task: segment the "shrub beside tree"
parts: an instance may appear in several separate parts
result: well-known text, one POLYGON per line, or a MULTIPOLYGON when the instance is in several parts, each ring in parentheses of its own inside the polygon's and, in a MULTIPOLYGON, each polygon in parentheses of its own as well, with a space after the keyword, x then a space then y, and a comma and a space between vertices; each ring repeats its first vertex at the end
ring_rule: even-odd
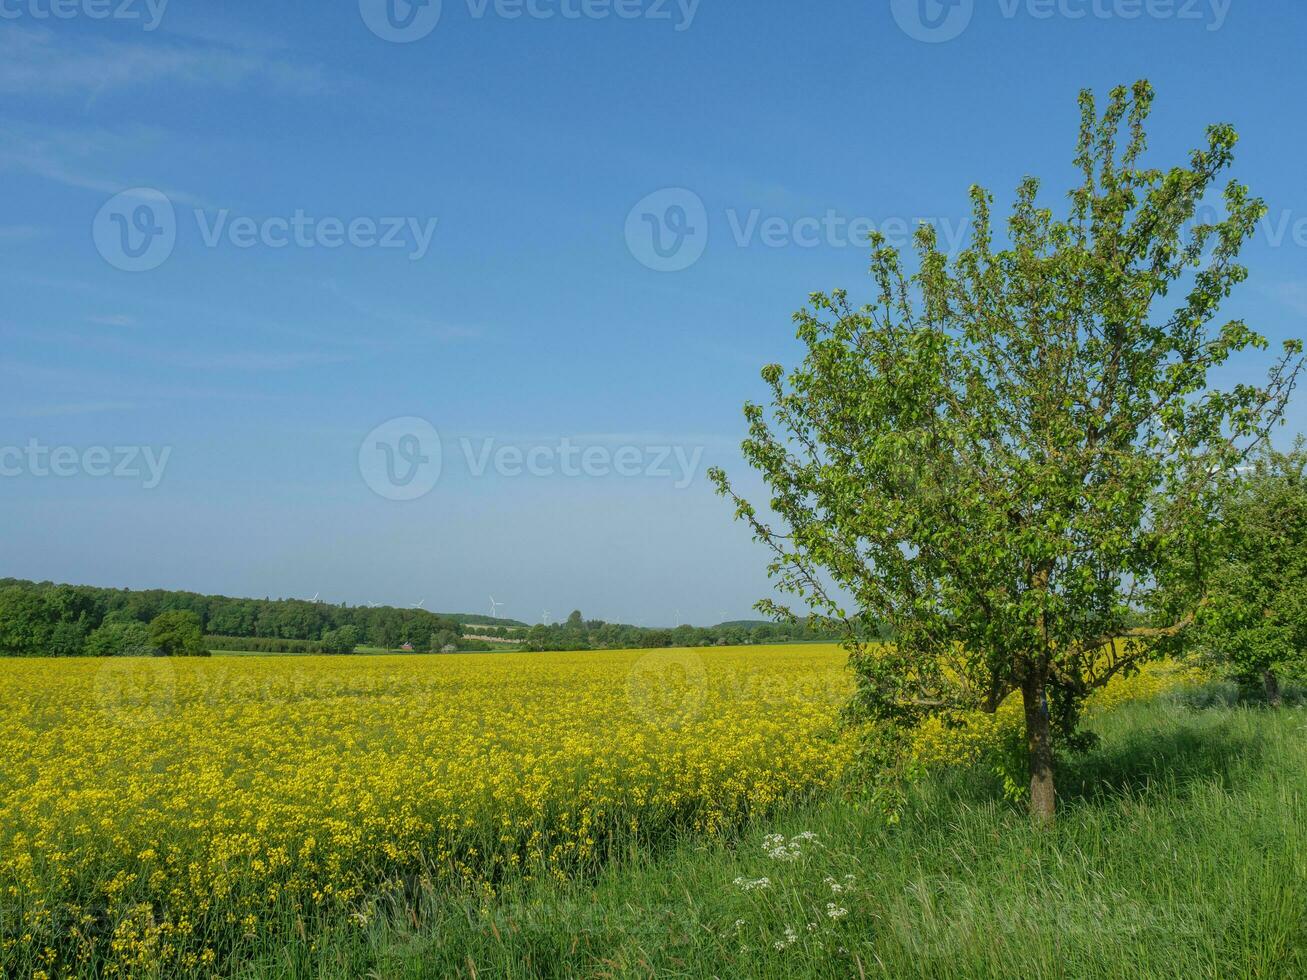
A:
POLYGON ((1207 600, 1200 609, 1192 642, 1203 658, 1245 686, 1260 685, 1270 705, 1280 706, 1282 679, 1302 679, 1307 673, 1307 445, 1300 439, 1288 454, 1267 449, 1257 457, 1251 471, 1229 480, 1222 503, 1218 558, 1211 576, 1207 600))
POLYGON ((117 621, 111 619, 95 630, 88 636, 84 651, 86 655, 98 657, 115 656, 143 656, 151 654, 153 650, 149 627, 135 620, 117 621))

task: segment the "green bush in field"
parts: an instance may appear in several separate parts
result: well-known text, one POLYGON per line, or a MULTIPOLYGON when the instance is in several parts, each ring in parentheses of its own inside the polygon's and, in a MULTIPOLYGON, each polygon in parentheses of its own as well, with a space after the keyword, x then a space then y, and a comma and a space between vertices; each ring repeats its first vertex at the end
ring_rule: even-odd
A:
POLYGON ((332 654, 349 654, 354 652, 355 647, 359 645, 362 639, 360 631, 352 625, 346 625, 334 630, 329 630, 323 633, 321 643, 322 652, 332 654))
POLYGON ((114 656, 141 656, 150 654, 153 650, 149 629, 143 624, 133 620, 128 622, 109 621, 91 633, 85 642, 84 655, 97 657, 114 656))

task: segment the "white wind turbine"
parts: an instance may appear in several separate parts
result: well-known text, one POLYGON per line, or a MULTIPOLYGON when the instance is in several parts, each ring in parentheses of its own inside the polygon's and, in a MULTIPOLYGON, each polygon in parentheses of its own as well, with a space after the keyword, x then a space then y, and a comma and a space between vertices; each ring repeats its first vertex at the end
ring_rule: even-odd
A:
POLYGON ((491 618, 495 619, 499 618, 498 609, 505 604, 502 602, 497 602, 491 594, 489 597, 491 610, 491 618))
POLYGON ((416 609, 423 609, 425 601, 425 599, 422 599, 417 602, 413 604, 411 608, 416 609))

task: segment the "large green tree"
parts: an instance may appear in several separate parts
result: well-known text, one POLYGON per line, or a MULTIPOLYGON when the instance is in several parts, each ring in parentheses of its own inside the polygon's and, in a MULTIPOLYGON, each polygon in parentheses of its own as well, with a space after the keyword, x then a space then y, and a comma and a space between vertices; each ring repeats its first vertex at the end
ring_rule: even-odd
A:
POLYGON ((200 618, 195 613, 182 610, 163 612, 153 620, 149 627, 149 640, 154 650, 165 656, 207 656, 209 652, 203 640, 200 618))
POLYGON ((12 586, 0 589, 0 656, 48 656, 54 614, 42 595, 33 589, 12 586))
MULTIPOLYGON (((776 363, 763 368, 771 409, 749 403, 743 455, 767 483, 769 509, 759 510, 716 469, 712 478, 773 554, 769 569, 780 589, 846 626, 858 683, 853 707, 889 747, 926 716, 995 708, 1014 692, 1024 700, 1032 814, 1043 823, 1054 818, 1054 746, 1073 737, 1086 695, 1150 655, 1157 643, 1192 622, 1193 606, 1154 626, 1131 626, 1156 589, 1197 600, 1209 533, 1213 475, 1230 470, 1283 410, 1299 366, 1300 344, 1289 344, 1264 383, 1213 391, 1207 376, 1235 353, 1267 343, 1240 319, 1217 324, 1219 305, 1247 275, 1237 257, 1266 208, 1237 180, 1224 184, 1222 218, 1204 223, 1196 215, 1234 158, 1235 130, 1215 125, 1185 166, 1154 170, 1142 164, 1153 91, 1143 82, 1114 90, 1101 114, 1091 93, 1083 93, 1076 165, 1080 175, 1061 218, 1040 204, 1037 179, 1022 180, 1003 241, 995 241, 990 193, 972 188, 973 239, 953 260, 944 254, 927 224, 916 232, 917 271, 906 272, 899 251, 877 234, 871 242, 875 302, 855 309, 843 291, 815 295, 795 319, 807 356, 788 374, 776 363), (883 628, 894 643, 876 645, 883 628)), ((793 614, 780 601, 764 600, 758 608, 784 618, 793 614)))
POLYGON ((1269 448, 1258 456, 1251 470, 1230 480, 1222 501, 1220 543, 1205 602, 1199 613, 1192 643, 1208 658, 1241 682, 1262 684, 1269 704, 1280 705, 1280 679, 1286 676, 1301 677, 1307 670, 1307 446, 1300 440, 1291 452, 1281 453, 1269 448))

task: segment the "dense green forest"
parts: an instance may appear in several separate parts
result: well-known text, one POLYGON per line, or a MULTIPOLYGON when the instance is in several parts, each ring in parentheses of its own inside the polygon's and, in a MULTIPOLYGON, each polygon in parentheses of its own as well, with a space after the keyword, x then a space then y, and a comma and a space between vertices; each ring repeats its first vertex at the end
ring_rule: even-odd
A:
POLYGON ((166 615, 168 626, 203 635, 202 642, 192 637, 182 645, 187 650, 277 653, 350 653, 360 646, 386 650, 411 649, 418 652, 496 649, 495 641, 528 651, 730 645, 835 639, 835 634, 804 621, 792 624, 745 620, 708 627, 648 628, 586 619, 576 610, 563 623, 528 626, 517 621, 477 615, 443 614, 385 606, 348 606, 294 599, 247 599, 168 590, 128 590, 0 578, 0 656, 95 656, 154 653, 158 648, 149 628, 166 615))
MULTIPOLYGON (((140 635, 129 626, 151 624, 164 613, 182 612, 194 615, 210 649, 236 649, 270 652, 350 652, 358 644, 396 650, 409 643, 415 650, 430 650, 435 637, 443 641, 438 648, 459 642, 463 628, 458 618, 417 609, 337 605, 294 599, 245 599, 166 590, 137 591, 0 578, 0 656, 70 656, 139 652, 140 635)), ((505 619, 503 626, 517 625, 505 619)))

